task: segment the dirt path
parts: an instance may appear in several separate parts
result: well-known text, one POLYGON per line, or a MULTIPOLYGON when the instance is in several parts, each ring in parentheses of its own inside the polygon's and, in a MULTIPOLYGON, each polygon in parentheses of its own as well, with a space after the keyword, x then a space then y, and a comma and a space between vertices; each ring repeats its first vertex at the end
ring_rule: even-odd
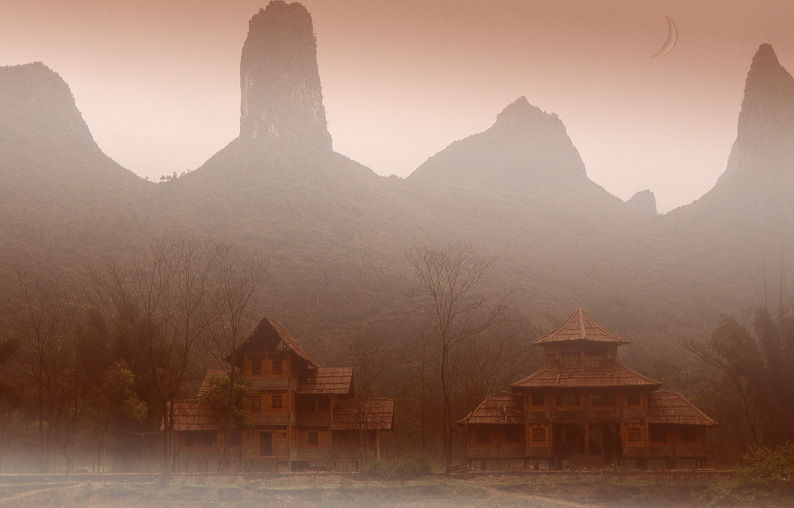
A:
POLYGON ((0 491, 0 507, 12 507, 16 508, 24 506, 41 506, 38 501, 44 497, 48 497, 48 494, 54 494, 56 498, 63 494, 70 494, 70 491, 82 485, 80 482, 75 484, 61 484, 54 486, 43 488, 36 485, 19 485, 16 489, 7 487, 0 491), (14 493, 12 491, 27 488, 31 489, 22 492, 14 493), (10 492, 6 496, 6 490, 10 492))
POLYGON ((495 501, 502 499, 509 502, 517 501, 522 501, 524 506, 531 506, 541 508, 609 508, 603 505, 590 503, 585 504, 577 502, 555 498, 552 498, 524 492, 516 491, 507 491, 485 484, 479 487, 487 491, 491 492, 495 501), (531 505, 526 504, 527 500, 531 502, 531 505))

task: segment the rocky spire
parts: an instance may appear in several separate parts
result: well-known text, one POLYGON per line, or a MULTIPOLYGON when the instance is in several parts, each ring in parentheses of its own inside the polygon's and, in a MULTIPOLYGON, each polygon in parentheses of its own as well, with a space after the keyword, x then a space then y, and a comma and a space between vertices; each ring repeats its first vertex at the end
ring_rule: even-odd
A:
POLYGON ((733 150, 728 170, 732 169, 768 172, 776 171, 782 166, 790 166, 794 161, 794 78, 781 66, 771 45, 762 44, 754 57, 746 81, 744 97, 738 123, 736 143, 733 150))
POLYGON ((280 144, 310 149, 331 150, 331 141, 322 100, 321 87, 316 55, 316 45, 311 16, 302 4, 273 0, 249 21, 249 32, 243 48, 241 62, 241 106, 240 137, 247 140, 274 141, 280 144))

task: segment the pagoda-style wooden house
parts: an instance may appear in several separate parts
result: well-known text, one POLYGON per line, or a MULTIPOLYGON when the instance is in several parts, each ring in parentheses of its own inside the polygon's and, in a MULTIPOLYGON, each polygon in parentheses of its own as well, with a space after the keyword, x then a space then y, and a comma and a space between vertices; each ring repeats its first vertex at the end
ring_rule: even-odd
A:
MULTIPOLYGON (((348 367, 334 368, 320 366, 304 350, 298 341, 276 321, 264 318, 250 336, 226 360, 235 366, 244 378, 259 393, 260 407, 252 411, 253 427, 237 435, 231 435, 233 466, 248 470, 291 471, 313 468, 344 470, 357 470, 364 462, 380 457, 381 432, 393 429, 393 400, 380 398, 358 399, 354 398, 353 369, 348 367)), ((180 470, 187 471, 213 470, 218 466, 223 439, 216 415, 196 400, 189 400, 176 404, 177 463, 180 470)), ((214 370, 207 373, 199 391, 204 390, 213 376, 226 376, 225 370, 214 370)))
POLYGON ((528 468, 533 469, 572 469, 613 465, 628 467, 660 469, 703 466, 706 456, 706 428, 717 424, 679 393, 660 390, 661 384, 623 365, 618 358, 617 348, 630 342, 606 330, 579 307, 561 326, 532 343, 544 349, 545 363, 542 368, 511 385, 512 392, 489 396, 459 423, 467 428, 467 462, 472 469, 528 468))

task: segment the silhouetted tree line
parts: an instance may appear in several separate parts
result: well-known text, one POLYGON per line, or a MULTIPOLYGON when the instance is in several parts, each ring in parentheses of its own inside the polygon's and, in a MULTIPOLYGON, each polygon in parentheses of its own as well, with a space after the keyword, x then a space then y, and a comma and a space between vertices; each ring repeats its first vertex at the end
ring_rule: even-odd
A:
MULTIPOLYGON (((16 269, 17 289, 0 335, 0 466, 5 470, 68 471, 88 467, 97 470, 162 470, 165 480, 174 465, 174 403, 195 396, 195 388, 207 368, 225 369, 199 400, 216 411, 219 428, 238 431, 250 426, 251 390, 225 359, 245 339, 262 316, 267 261, 263 254, 222 242, 183 237, 159 239, 129 256, 94 264, 78 274, 33 266, 16 269)), ((395 431, 384 439, 382 451, 396 456, 419 450, 447 463, 462 459, 464 433, 456 424, 488 394, 497 393, 541 365, 540 353, 528 344, 542 332, 509 306, 509 295, 487 295, 490 261, 479 258, 466 243, 414 249, 407 257, 416 280, 415 292, 396 313, 322 329, 317 357, 327 364, 354 366, 357 397, 385 396, 396 399, 395 431)), ((759 307, 748 326, 725 316, 708 340, 685 343, 697 362, 696 374, 679 374, 700 406, 720 423, 711 440, 721 456, 735 458, 753 445, 775 446, 793 440, 794 394, 794 310, 782 307, 776 314, 759 307)), ((219 446, 219 463, 226 463, 230 445, 229 438, 219 446)))
POLYGON ((751 311, 748 325, 730 316, 724 316, 708 340, 701 342, 686 340, 686 348, 696 356, 698 374, 690 377, 699 384, 701 405, 721 424, 715 429, 712 441, 715 455, 733 460, 754 447, 776 447, 794 441, 794 328, 794 308, 782 305, 775 312, 765 306, 758 306, 751 311))
MULTIPOLYGON (((195 387, 207 368, 224 368, 225 376, 215 381, 200 401, 216 410, 221 428, 240 430, 246 426, 245 412, 251 410, 244 381, 225 359, 244 340, 262 316, 263 282, 268 265, 264 255, 227 244, 194 238, 161 238, 131 255, 93 264, 80 272, 58 271, 48 267, 21 267, 16 270, 17 289, 0 344, 0 456, 8 458, 3 466, 6 470, 67 471, 88 467, 98 470, 160 469, 166 476, 172 469, 174 446, 174 402, 195 396, 195 387)), ((509 313, 504 298, 485 298, 479 284, 491 264, 478 258, 467 245, 452 245, 442 248, 416 249, 412 257, 419 285, 404 315, 386 317, 326 330, 328 345, 323 362, 354 366, 358 397, 386 396, 396 399, 396 429, 383 446, 398 455, 407 450, 420 450, 451 461, 453 442, 461 449, 461 431, 453 424, 490 392, 509 389, 508 384, 538 365, 527 344, 538 332, 530 323, 509 313), (444 309, 444 323, 427 319, 438 309, 444 309), (418 277, 421 265, 433 280, 418 277), (449 287, 452 291, 433 293, 433 287, 449 287)), ((229 442, 222 444, 218 463, 225 463, 229 442)))

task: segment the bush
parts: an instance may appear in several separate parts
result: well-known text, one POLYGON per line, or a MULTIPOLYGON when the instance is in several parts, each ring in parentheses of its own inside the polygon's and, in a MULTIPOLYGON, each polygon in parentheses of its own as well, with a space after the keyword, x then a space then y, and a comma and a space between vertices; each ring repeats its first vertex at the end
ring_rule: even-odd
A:
POLYGON ((711 495, 711 505, 723 505, 732 506, 741 502, 754 501, 758 499, 771 498, 785 494, 794 494, 794 442, 771 449, 764 447, 754 447, 742 457, 742 462, 736 469, 737 474, 735 478, 715 486, 711 495))
POLYGON ((381 480, 403 480, 415 479, 428 474, 431 472, 431 466, 426 454, 413 452, 394 462, 386 462, 382 460, 377 460, 367 463, 362 469, 361 474, 366 477, 381 480))
POLYGON ((366 463, 362 469, 361 474, 366 477, 376 479, 385 480, 393 477, 393 470, 391 466, 382 460, 379 459, 374 461, 366 463))
POLYGON ((393 466, 394 472, 394 476, 398 479, 404 480, 417 478, 431 473, 431 466, 427 457, 424 453, 416 452, 412 452, 403 458, 395 462, 393 466))

